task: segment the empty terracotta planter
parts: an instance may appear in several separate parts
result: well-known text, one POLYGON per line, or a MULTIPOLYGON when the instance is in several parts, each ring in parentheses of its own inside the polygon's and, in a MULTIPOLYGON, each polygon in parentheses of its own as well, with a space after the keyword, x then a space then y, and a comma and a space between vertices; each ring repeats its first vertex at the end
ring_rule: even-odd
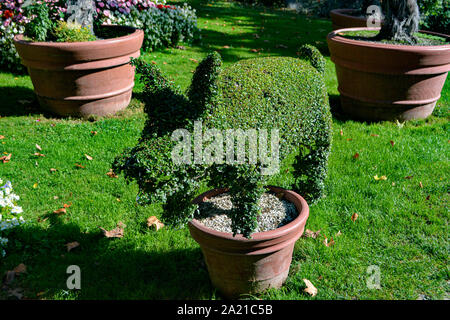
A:
MULTIPOLYGON (((439 98, 450 67, 450 44, 435 46, 419 46, 387 44, 350 39, 339 35, 344 32, 364 30, 380 30, 365 28, 350 28, 333 31, 328 35, 327 40, 332 60, 335 64, 338 82, 338 89, 341 99, 342 111, 352 118, 371 121, 390 120, 408 120, 428 117, 432 112, 439 98)), ((434 34, 446 38, 450 36, 434 34)))
MULTIPOLYGON (((269 188, 276 193, 284 192, 286 200, 295 204, 299 214, 295 220, 280 228, 266 232, 254 233, 252 239, 248 239, 239 234, 233 237, 232 233, 219 232, 209 228, 194 219, 188 224, 191 235, 199 244, 203 253, 212 284, 218 289, 225 298, 234 299, 243 294, 260 292, 268 288, 280 288, 287 278, 291 262, 295 242, 303 233, 309 213, 309 207, 305 200, 295 192, 275 187, 269 188)), ((226 192, 226 189, 215 189, 202 194, 195 199, 193 203, 199 203, 210 197, 226 192)))
POLYGON ((131 57, 139 57, 144 34, 142 30, 138 30, 130 27, 110 26, 102 26, 106 28, 115 29, 119 31, 129 31, 127 35, 115 38, 95 41, 66 43, 62 42, 38 42, 24 41, 22 34, 15 37, 15 45, 23 63, 27 68, 41 107, 46 110, 62 116, 76 116, 103 115, 112 114, 127 107, 130 101, 134 82, 134 69, 129 63, 131 57))

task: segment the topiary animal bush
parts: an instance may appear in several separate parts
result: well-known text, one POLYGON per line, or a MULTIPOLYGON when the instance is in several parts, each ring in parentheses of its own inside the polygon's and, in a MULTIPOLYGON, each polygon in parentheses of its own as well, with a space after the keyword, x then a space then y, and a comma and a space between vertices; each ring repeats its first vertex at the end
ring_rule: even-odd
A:
MULTIPOLYGON (((280 161, 283 163, 293 156, 292 166, 294 174, 290 184, 282 187, 294 189, 309 201, 317 200, 322 194, 331 142, 331 117, 323 75, 313 65, 322 70, 323 58, 315 47, 302 48, 299 52, 308 52, 304 60, 286 57, 272 57, 242 60, 223 69, 219 53, 211 53, 198 65, 190 87, 185 94, 172 82, 167 79, 156 66, 148 64, 141 60, 133 60, 137 72, 145 84, 145 111, 148 116, 141 138, 136 146, 127 150, 114 161, 113 168, 115 172, 123 172, 128 180, 136 180, 139 187, 138 201, 142 203, 163 202, 162 220, 172 225, 182 225, 195 216, 198 207, 191 202, 198 194, 200 186, 205 183, 214 188, 228 188, 233 204, 231 216, 233 234, 240 233, 249 238, 256 227, 259 210, 258 201, 265 190, 264 186, 282 173, 271 176, 263 174, 261 170, 265 165, 263 158, 269 154, 264 152, 253 162, 249 157, 230 162, 225 160, 219 152, 213 151, 208 159, 205 155, 209 144, 204 145, 203 157, 182 154, 183 161, 173 162, 172 156, 180 137, 174 137, 173 132, 183 127, 189 132, 197 130, 200 123, 204 138, 208 133, 207 128, 213 128, 219 133, 231 129, 259 129, 272 130, 272 139, 274 128, 278 130, 280 161)), ((196 148, 194 137, 188 136, 184 138, 196 148)), ((248 149, 252 147, 249 136, 244 145, 248 149)), ((240 147, 233 142, 231 149, 235 152, 240 147)), ((272 154, 276 151, 271 145, 272 154)))

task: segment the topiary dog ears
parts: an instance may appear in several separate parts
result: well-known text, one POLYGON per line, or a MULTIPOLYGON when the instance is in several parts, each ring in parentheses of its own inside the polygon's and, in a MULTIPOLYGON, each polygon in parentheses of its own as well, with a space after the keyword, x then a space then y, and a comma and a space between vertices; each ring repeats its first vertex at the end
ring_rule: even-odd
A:
POLYGON ((307 44, 305 44, 300 47, 298 51, 299 55, 299 57, 304 59, 310 62, 312 66, 318 70, 321 74, 324 74, 325 70, 325 60, 319 50, 314 46, 307 44))

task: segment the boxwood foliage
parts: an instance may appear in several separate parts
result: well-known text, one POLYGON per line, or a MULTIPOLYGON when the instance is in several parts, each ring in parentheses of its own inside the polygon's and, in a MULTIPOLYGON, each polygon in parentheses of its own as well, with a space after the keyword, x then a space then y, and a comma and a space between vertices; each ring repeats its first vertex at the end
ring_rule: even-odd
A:
MULTIPOLYGON (((132 61, 145 86, 145 108, 148 118, 137 146, 127 150, 115 160, 113 167, 116 172, 124 172, 127 179, 137 181, 140 191, 137 199, 143 203, 163 201, 163 221, 174 226, 184 224, 197 215, 197 206, 190 203, 198 194, 199 186, 206 181, 213 188, 229 188, 233 205, 231 216, 233 234, 239 233, 249 238, 257 225, 257 218, 260 213, 258 202, 270 177, 261 173, 262 163, 259 159, 254 164, 247 161, 232 163, 225 161, 174 164, 171 157, 173 148, 177 143, 172 137, 172 132, 182 127, 193 133, 195 121, 202 121, 202 129, 214 128, 223 132, 228 129, 265 129, 269 132, 273 129, 279 129, 280 161, 295 153, 293 185, 289 186, 310 201, 318 199, 323 191, 323 181, 326 176, 327 161, 331 143, 331 117, 323 75, 308 62, 312 55, 308 55, 306 60, 284 57, 273 57, 242 60, 223 69, 220 55, 215 52, 208 55, 197 67, 190 87, 185 94, 172 82, 166 79, 157 67, 138 60, 132 61)), ((204 140, 204 147, 209 144, 204 140)))

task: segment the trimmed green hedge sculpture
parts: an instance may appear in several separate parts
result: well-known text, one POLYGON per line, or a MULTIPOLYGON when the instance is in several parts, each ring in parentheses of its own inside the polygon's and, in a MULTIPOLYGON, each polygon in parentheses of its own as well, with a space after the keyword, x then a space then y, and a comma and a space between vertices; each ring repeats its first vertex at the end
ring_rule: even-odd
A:
POLYGON ((278 134, 280 164, 290 155, 295 155, 293 185, 289 186, 311 202, 318 199, 322 194, 331 142, 331 117, 326 90, 322 74, 323 58, 315 47, 302 47, 300 51, 305 53, 304 60, 286 57, 273 57, 242 60, 223 69, 219 53, 211 53, 198 65, 190 87, 185 95, 170 81, 165 78, 157 67, 140 60, 133 60, 137 72, 145 84, 145 108, 148 118, 138 145, 126 151, 114 161, 113 169, 118 172, 124 172, 127 179, 136 179, 140 189, 139 200, 145 202, 163 201, 164 205, 163 221, 172 225, 182 225, 195 216, 197 206, 190 203, 198 194, 200 184, 207 182, 212 188, 228 187, 233 201, 232 218, 233 234, 240 233, 249 238, 256 227, 259 210, 258 201, 265 190, 265 186, 272 176, 262 173, 268 162, 263 160, 274 155, 278 156, 278 150, 269 142, 270 148, 261 153, 261 131, 271 132, 271 137, 266 135, 267 140, 274 139, 275 129, 278 134), (232 142, 223 154, 213 147, 218 138, 210 133, 224 134, 228 140, 227 130, 237 131, 238 128, 245 133, 253 132, 259 136, 257 144, 253 143, 249 133, 241 146, 247 151, 258 146, 260 150, 257 158, 247 155, 241 159, 237 158, 230 162, 225 153, 239 151, 239 143, 232 142), (183 160, 176 163, 172 160, 173 152, 183 139, 192 145, 193 156, 182 152, 177 155, 183 160), (203 156, 198 157, 195 132, 203 134, 203 156), (175 135, 174 130, 181 129, 195 134, 183 136, 175 135))

